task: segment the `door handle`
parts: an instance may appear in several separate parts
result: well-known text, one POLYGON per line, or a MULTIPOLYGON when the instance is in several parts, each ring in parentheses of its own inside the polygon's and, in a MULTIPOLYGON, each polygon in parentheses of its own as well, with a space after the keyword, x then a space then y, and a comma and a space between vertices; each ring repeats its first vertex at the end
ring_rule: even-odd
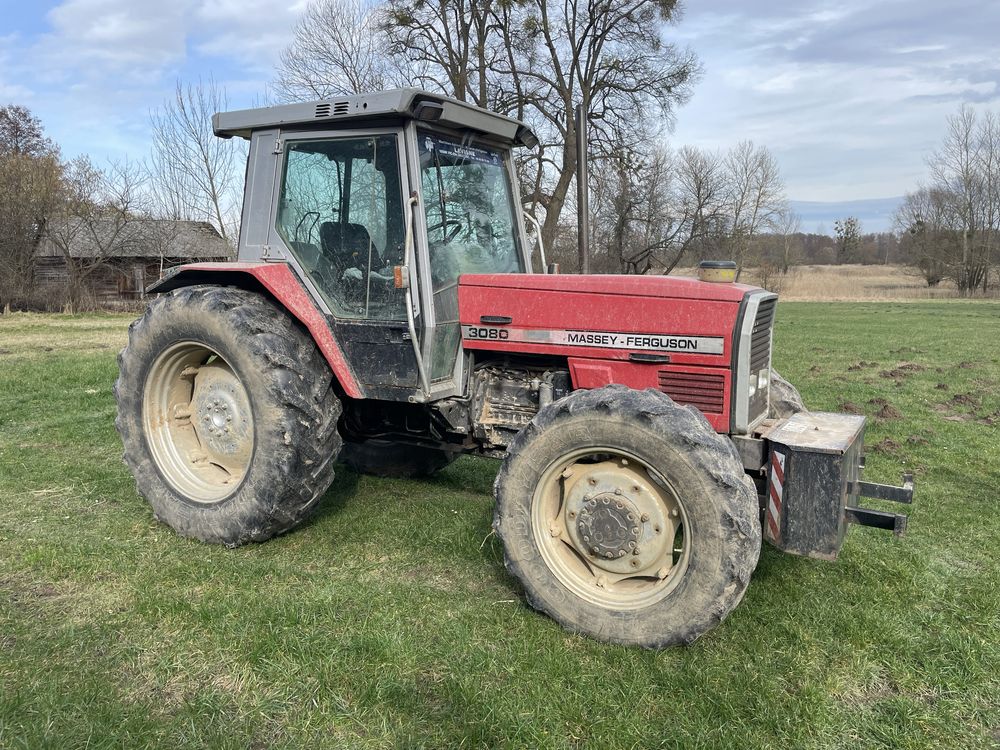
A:
POLYGON ((484 315, 480 317, 480 322, 484 324, 489 324, 504 325, 512 323, 512 319, 510 316, 496 315, 484 315))

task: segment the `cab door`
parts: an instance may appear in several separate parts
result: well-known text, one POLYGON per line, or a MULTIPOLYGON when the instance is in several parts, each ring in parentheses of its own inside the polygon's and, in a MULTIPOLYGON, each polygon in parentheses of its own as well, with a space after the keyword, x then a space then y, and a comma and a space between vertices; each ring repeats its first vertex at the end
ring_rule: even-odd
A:
POLYGON ((419 386, 416 360, 407 322, 404 293, 393 284, 393 267, 403 262, 405 232, 401 145, 398 133, 281 134, 282 159, 275 189, 274 229, 327 308, 332 330, 368 398, 407 400, 419 386))
POLYGON ((429 271, 421 276, 425 299, 433 315, 426 327, 425 366, 433 391, 449 384, 456 387, 461 376, 461 331, 458 312, 458 281, 462 273, 523 273, 526 268, 515 202, 516 192, 509 170, 509 150, 475 139, 423 128, 413 128, 416 142, 416 169, 421 197, 419 213, 425 239, 424 265, 429 271))

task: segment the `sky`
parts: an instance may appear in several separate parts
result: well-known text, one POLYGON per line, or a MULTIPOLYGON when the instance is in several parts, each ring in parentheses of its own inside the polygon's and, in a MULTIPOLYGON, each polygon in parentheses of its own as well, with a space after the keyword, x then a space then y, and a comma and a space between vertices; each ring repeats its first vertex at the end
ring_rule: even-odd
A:
MULTIPOLYGON (((688 0, 680 23, 667 29, 669 40, 695 50, 705 70, 690 102, 678 110, 671 143, 723 149, 744 138, 766 146, 777 156, 791 200, 812 202, 840 202, 894 198, 915 187, 926 173, 925 159, 943 138, 947 118, 964 103, 1000 111, 1000 3, 993 0, 934 2, 924 0, 770 0, 688 0)), ((96 159, 143 158, 148 151, 148 113, 170 95, 176 81, 212 77, 227 88, 233 109, 259 103, 306 0, 0 0, 0 103, 15 102, 31 108, 67 157, 86 152, 96 159)))

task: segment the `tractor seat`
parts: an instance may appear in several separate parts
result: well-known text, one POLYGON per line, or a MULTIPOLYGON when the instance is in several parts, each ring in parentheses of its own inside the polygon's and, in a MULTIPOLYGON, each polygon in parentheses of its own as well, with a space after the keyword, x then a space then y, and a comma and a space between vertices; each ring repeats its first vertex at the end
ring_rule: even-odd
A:
POLYGON ((324 222, 320 225, 319 234, 322 251, 328 257, 338 270, 354 267, 363 269, 367 268, 369 248, 371 244, 373 267, 380 267, 381 260, 378 248, 373 245, 368 231, 363 225, 354 223, 324 222))

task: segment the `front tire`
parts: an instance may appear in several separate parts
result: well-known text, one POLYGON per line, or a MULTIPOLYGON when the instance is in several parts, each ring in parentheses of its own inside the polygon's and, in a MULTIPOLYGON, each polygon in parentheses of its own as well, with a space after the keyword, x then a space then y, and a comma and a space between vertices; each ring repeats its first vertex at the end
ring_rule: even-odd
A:
POLYGON ((135 478, 138 492, 149 502, 156 517, 184 536, 233 547, 251 541, 264 541, 299 524, 311 514, 331 482, 341 442, 336 426, 340 411, 331 370, 308 335, 291 318, 260 295, 240 289, 214 286, 193 286, 179 289, 153 300, 142 317, 130 326, 128 344, 119 356, 120 374, 114 389, 118 407, 116 423, 125 449, 123 458, 135 478))
POLYGON ((569 629, 603 641, 654 648, 693 641, 722 621, 741 600, 760 553, 761 535, 756 494, 729 439, 715 433, 702 414, 691 407, 681 407, 659 392, 609 386, 591 391, 579 391, 544 408, 514 440, 496 480, 494 526, 504 545, 506 568, 522 583, 529 603, 569 629))

